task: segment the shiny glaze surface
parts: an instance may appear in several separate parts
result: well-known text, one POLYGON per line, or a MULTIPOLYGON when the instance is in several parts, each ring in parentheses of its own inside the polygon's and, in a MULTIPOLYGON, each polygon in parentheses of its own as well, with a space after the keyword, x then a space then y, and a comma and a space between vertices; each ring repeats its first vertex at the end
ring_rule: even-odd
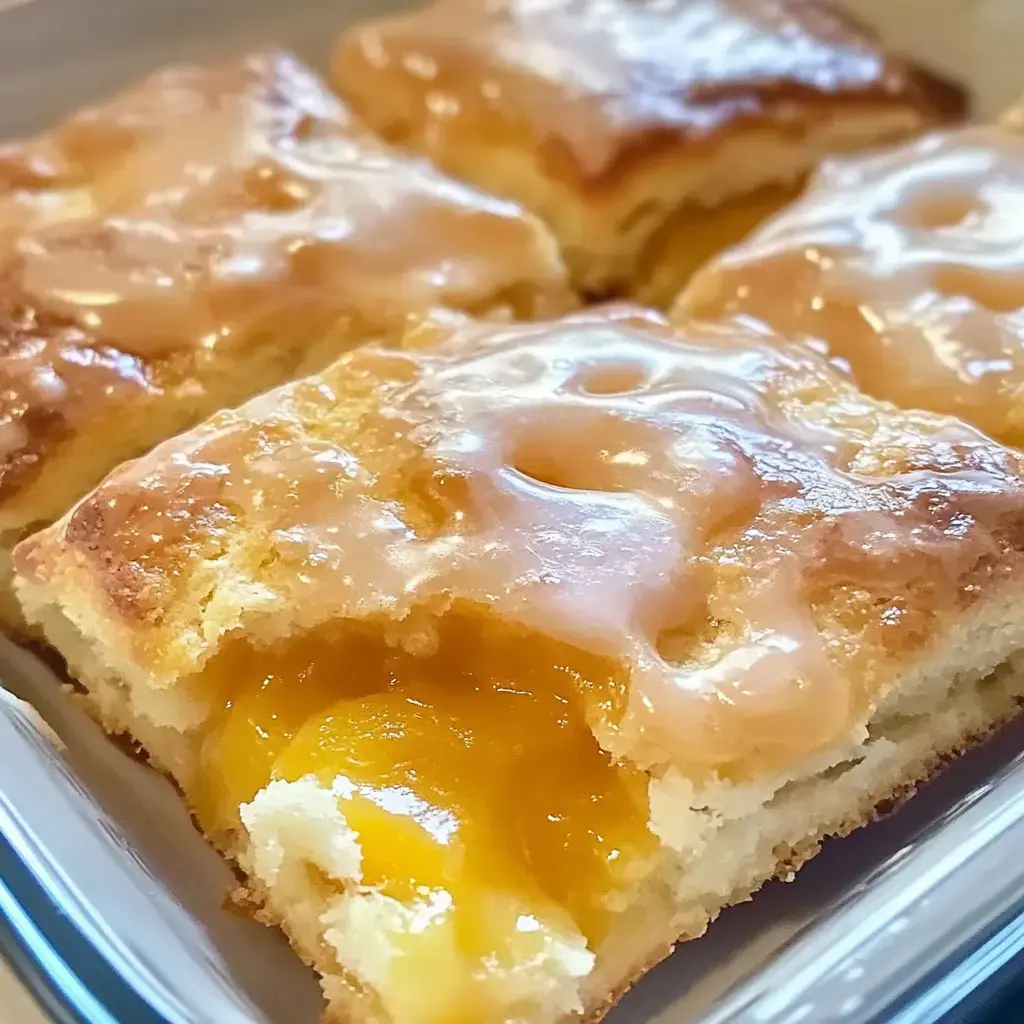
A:
POLYGON ((789 337, 811 339, 847 366, 863 390, 902 405, 958 415, 1006 442, 1024 444, 1024 273, 1024 138, 998 128, 972 128, 930 136, 884 153, 827 164, 805 196, 740 245, 714 259, 683 294, 676 309, 679 317, 746 315, 789 337))
MULTIPOLYGON (((303 115, 351 124, 348 114, 297 61, 283 54, 268 53, 210 69, 185 65, 161 70, 110 100, 75 113, 55 129, 30 140, 0 143, 0 230, 15 225, 20 228, 102 214, 118 203, 117 189, 112 190, 106 176, 116 173, 122 161, 142 146, 157 140, 180 121, 201 124, 232 103, 251 104, 255 122, 268 122, 272 110, 271 99, 276 96, 280 121, 290 108, 295 116, 303 115), (258 117, 261 104, 265 116, 258 117)), ((135 189, 146 187, 140 180, 135 189)))
POLYGON ((417 135, 430 153, 451 133, 525 139, 538 147, 553 165, 569 163, 582 180, 598 180, 628 150, 662 140, 698 143, 732 124, 761 118, 798 131, 818 99, 847 97, 884 103, 892 100, 957 107, 961 99, 885 55, 870 32, 830 6, 799 0, 500 0, 439 0, 423 10, 358 27, 344 37, 336 53, 332 78, 362 118, 389 137, 417 135))
MULTIPOLYGON (((24 289, 30 300, 78 321, 119 347, 148 356, 184 346, 210 348, 243 339, 266 317, 312 302, 374 328, 401 323, 404 316, 440 304, 484 306, 517 286, 559 287, 559 268, 538 227, 514 206, 451 182, 420 164, 393 155, 368 136, 352 130, 347 114, 313 75, 284 54, 250 59, 208 82, 201 74, 164 74, 143 88, 165 102, 159 132, 126 153, 93 190, 102 201, 103 215, 92 222, 57 225, 20 238, 15 245, 24 289)), ((149 103, 131 97, 111 109, 111 141, 90 121, 86 137, 112 142, 124 135, 125 110, 149 109, 149 103)))
MULTIPOLYGON (((523 316, 563 310, 573 302, 553 243, 544 230, 514 205, 480 194, 390 151, 353 127, 348 113, 318 78, 285 53, 258 54, 217 68, 170 68, 106 104, 77 115, 51 135, 0 151, 0 256, 4 262, 0 296, 6 320, 27 326, 0 334, 0 425, 21 447, 0 445, 19 465, 18 480, 28 481, 47 444, 86 428, 102 410, 178 387, 205 412, 217 405, 202 395, 211 380, 221 402, 240 400, 305 368, 318 367, 347 346, 401 331, 408 317, 442 305, 487 313, 492 307, 523 316), (243 365, 257 366, 250 384, 243 365)), ((14 487, 14 462, 5 463, 5 483, 14 487)))
POLYGON ((937 615, 964 607, 1015 566, 1013 552, 1024 506, 1020 458, 957 422, 871 403, 811 354, 729 328, 692 328, 674 335, 651 314, 580 315, 552 325, 459 328, 438 345, 393 352, 372 348, 352 353, 324 375, 226 414, 115 473, 63 523, 19 551, 21 570, 45 577, 53 544, 84 551, 117 613, 144 624, 145 659, 158 674, 182 655, 179 635, 199 628, 186 595, 205 583, 219 553, 246 544, 245 565, 263 565, 249 589, 254 614, 280 601, 294 621, 366 620, 394 624, 396 642, 429 652, 438 616, 455 601, 487 623, 496 619, 622 666, 628 684, 582 695, 586 711, 606 746, 646 764, 672 761, 691 771, 747 775, 826 747, 844 736, 886 688, 886 664, 928 641, 937 615))
POLYGON ((0 496, 11 495, 40 472, 49 445, 62 440, 77 422, 103 416, 105 410, 129 402, 140 406, 163 393, 161 386, 141 359, 104 345, 97 345, 80 329, 65 321, 39 317, 33 310, 25 307, 8 312, 0 309, 0 496))

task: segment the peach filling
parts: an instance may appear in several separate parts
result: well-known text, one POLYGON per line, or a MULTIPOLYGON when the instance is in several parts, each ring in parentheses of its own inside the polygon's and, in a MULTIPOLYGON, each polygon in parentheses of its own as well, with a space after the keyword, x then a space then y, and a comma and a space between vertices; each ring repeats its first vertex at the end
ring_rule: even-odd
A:
POLYGON ((795 184, 767 186, 749 195, 731 199, 709 208, 686 202, 668 221, 648 244, 642 255, 632 291, 636 298, 661 308, 667 308, 697 270, 716 255, 742 241, 762 223, 796 198, 802 192, 804 181, 795 184))
POLYGON ((232 696, 203 742, 201 778, 192 799, 205 830, 222 834, 238 827, 238 809, 273 779, 295 781, 311 776, 335 792, 362 851, 362 886, 407 906, 426 900, 438 910, 436 923, 469 961, 501 961, 503 944, 526 917, 563 930, 570 920, 592 947, 604 936, 610 900, 634 880, 657 844, 648 829, 647 776, 614 762, 599 748, 586 721, 591 714, 614 714, 624 695, 622 673, 608 660, 532 634, 524 635, 478 615, 451 612, 415 641, 416 654, 365 630, 343 625, 263 651, 240 641, 217 656, 208 673, 226 679, 232 696))

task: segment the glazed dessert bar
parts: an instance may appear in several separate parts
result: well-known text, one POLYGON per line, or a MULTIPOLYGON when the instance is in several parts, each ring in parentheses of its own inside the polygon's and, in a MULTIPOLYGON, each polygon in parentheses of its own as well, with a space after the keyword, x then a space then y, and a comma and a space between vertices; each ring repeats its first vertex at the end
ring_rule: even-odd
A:
POLYGON ((594 1021, 678 940, 699 936, 719 910, 813 855, 822 836, 855 828, 928 775, 937 763, 1015 712, 1024 682, 1014 665, 1024 644, 1024 458, 953 418, 895 408, 866 396, 813 352, 731 325, 672 329, 655 314, 622 307, 536 324, 441 323, 418 327, 400 348, 360 347, 323 372, 217 416, 118 470, 60 521, 22 543, 15 554, 25 612, 67 660, 108 730, 130 733, 179 784, 205 833, 248 873, 248 895, 321 973, 332 1020, 421 1024, 594 1021))
POLYGON ((23 534, 63 513, 111 468, 223 407, 322 366, 358 342, 400 336, 410 318, 440 306, 504 317, 560 314, 574 304, 555 243, 545 228, 510 202, 483 195, 387 148, 354 126, 348 113, 317 78, 286 53, 265 53, 212 69, 185 67, 165 70, 106 105, 78 114, 50 135, 0 150, 0 590, 0 616, 9 624, 17 618, 8 589, 8 550, 23 534))
POLYGON ((360 118, 388 140, 428 156, 443 170, 495 193, 515 198, 544 218, 555 230, 578 286, 591 295, 630 292, 644 301, 667 306, 692 271, 791 199, 821 156, 901 138, 962 115, 966 101, 960 89, 885 52, 873 33, 837 8, 813 0, 448 0, 438 0, 423 10, 380 18, 346 32, 336 50, 331 80, 360 118))
POLYGON ((804 196, 743 243, 723 253, 698 274, 676 303, 675 314, 684 322, 692 317, 743 318, 805 341, 839 361, 864 391, 899 404, 960 416, 1008 444, 1024 445, 1024 231, 1024 136, 1005 127, 983 126, 933 134, 874 155, 826 163, 804 196))

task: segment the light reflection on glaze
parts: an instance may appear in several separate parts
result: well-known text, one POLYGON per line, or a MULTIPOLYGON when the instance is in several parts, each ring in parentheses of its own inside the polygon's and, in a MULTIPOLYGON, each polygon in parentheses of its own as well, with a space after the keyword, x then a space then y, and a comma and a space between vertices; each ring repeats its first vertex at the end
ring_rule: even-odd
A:
POLYGON ((826 165, 805 197, 736 248, 715 259, 682 296, 676 309, 680 317, 743 315, 760 321, 790 337, 809 337, 848 366, 862 389, 897 403, 960 415, 1006 442, 1024 442, 1024 138, 996 128, 973 128, 933 136, 880 154, 826 165))
MULTIPOLYGON (((46 136, 0 148, 0 491, 5 499, 39 477, 52 448, 88 433, 92 441, 114 415, 147 421, 149 402, 160 403, 153 440, 187 426, 221 402, 237 404, 258 389, 321 366, 354 343, 401 334, 407 320, 437 306, 528 317, 560 312, 574 304, 552 238, 516 206, 473 191, 389 150, 354 128, 345 109, 320 80, 287 54, 268 52, 212 68, 182 67, 162 71, 103 105, 83 111, 46 136)), ((45 507, 60 510, 79 495, 48 486, 45 507)), ((123 444, 110 458, 139 450, 123 444)), ((140 431, 134 420, 122 437, 140 431)))
POLYGON ((807 98, 856 96, 859 100, 899 97, 926 104, 927 89, 908 68, 884 55, 873 35, 846 16, 822 4, 789 0, 441 0, 411 14, 390 16, 347 33, 337 51, 332 77, 360 116, 390 137, 413 136, 430 154, 443 156, 442 142, 449 133, 507 139, 525 135, 553 167, 569 163, 584 181, 599 179, 633 146, 683 139, 695 143, 734 123, 760 117, 795 131, 807 114, 807 98))
POLYGON ((158 623, 203 563, 243 536, 258 546, 243 561, 271 565, 254 592, 301 608, 304 622, 379 616, 414 624, 420 611, 455 600, 630 668, 629 700, 592 708, 606 743, 643 761, 745 772, 781 763, 839 740, 887 685, 874 671, 880 651, 898 655, 926 641, 935 615, 972 601, 1015 563, 1006 553, 1024 509, 1020 461, 961 423, 873 404, 814 357, 758 335, 698 327, 676 337, 648 314, 584 315, 553 325, 463 328, 436 349, 403 353, 364 348, 315 381, 290 387, 215 420, 115 474, 62 525, 18 553, 22 571, 46 575, 46 547, 60 537, 119 568, 104 585, 122 613, 158 623))
MULTIPOLYGON (((250 115, 254 125, 265 132, 275 120, 279 135, 306 116, 351 126, 347 112, 300 63, 282 53, 268 52, 212 68, 184 65, 161 70, 109 100, 74 113, 56 128, 32 139, 0 144, 0 231, 14 227, 20 230, 101 214, 126 203, 117 173, 123 161, 148 143, 158 140, 172 126, 190 124, 200 133, 216 112, 237 101, 242 115, 250 115)), ((230 135, 216 140, 220 148, 230 143, 230 135)), ((148 188, 146 181, 135 181, 135 190, 148 188)))
MULTIPOLYGON (((289 57, 276 56, 245 61, 207 81, 190 72, 166 73, 142 88, 142 97, 112 104, 110 138, 101 140, 121 157, 91 189, 102 214, 91 221, 56 224, 20 238, 15 245, 26 299, 101 335, 107 343, 144 356, 195 345, 207 349, 242 339, 267 319, 310 304, 373 329, 394 328, 405 316, 438 305, 483 307, 520 288, 525 313, 550 301, 549 310, 566 308, 568 296, 553 247, 539 227, 514 206, 459 185, 414 162, 395 157, 368 136, 353 131, 347 115, 319 81, 289 57), (139 120, 125 114, 163 96, 167 102, 158 129, 132 148, 115 143, 139 120)), ((102 135, 96 119, 91 120, 87 137, 102 135)))

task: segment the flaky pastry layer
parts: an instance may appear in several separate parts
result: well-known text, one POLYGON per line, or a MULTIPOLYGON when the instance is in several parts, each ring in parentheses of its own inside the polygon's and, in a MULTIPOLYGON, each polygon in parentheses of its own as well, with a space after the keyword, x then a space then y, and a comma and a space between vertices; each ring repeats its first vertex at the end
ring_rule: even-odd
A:
POLYGON ((962 91, 885 52, 874 34, 835 7, 805 0, 679 0, 665 3, 552 0, 438 0, 423 10, 381 18, 346 32, 336 49, 331 79, 359 116, 387 139, 425 154, 451 174, 522 202, 552 225, 580 288, 599 295, 631 288, 647 300, 671 297, 699 256, 732 242, 757 221, 767 189, 794 190, 820 157, 906 136, 964 112, 962 91), (703 212, 756 201, 726 223, 733 234, 719 239, 720 226, 703 212))
POLYGON ((811 854, 819 837, 866 821, 877 803, 915 784, 936 761, 1013 712, 1023 683, 1011 664, 1023 645, 1024 466, 1020 456, 954 420, 870 400, 814 355, 759 333, 695 325, 673 332, 656 314, 618 308, 536 325, 429 325, 410 335, 401 349, 360 348, 322 373, 214 418, 117 471, 58 523, 21 544, 15 555, 26 613, 66 657, 109 729, 130 731, 178 781, 209 835, 247 869, 253 895, 319 971, 338 1019, 428 1024, 455 1019, 548 1022, 600 1014, 635 976, 766 878, 811 854))

